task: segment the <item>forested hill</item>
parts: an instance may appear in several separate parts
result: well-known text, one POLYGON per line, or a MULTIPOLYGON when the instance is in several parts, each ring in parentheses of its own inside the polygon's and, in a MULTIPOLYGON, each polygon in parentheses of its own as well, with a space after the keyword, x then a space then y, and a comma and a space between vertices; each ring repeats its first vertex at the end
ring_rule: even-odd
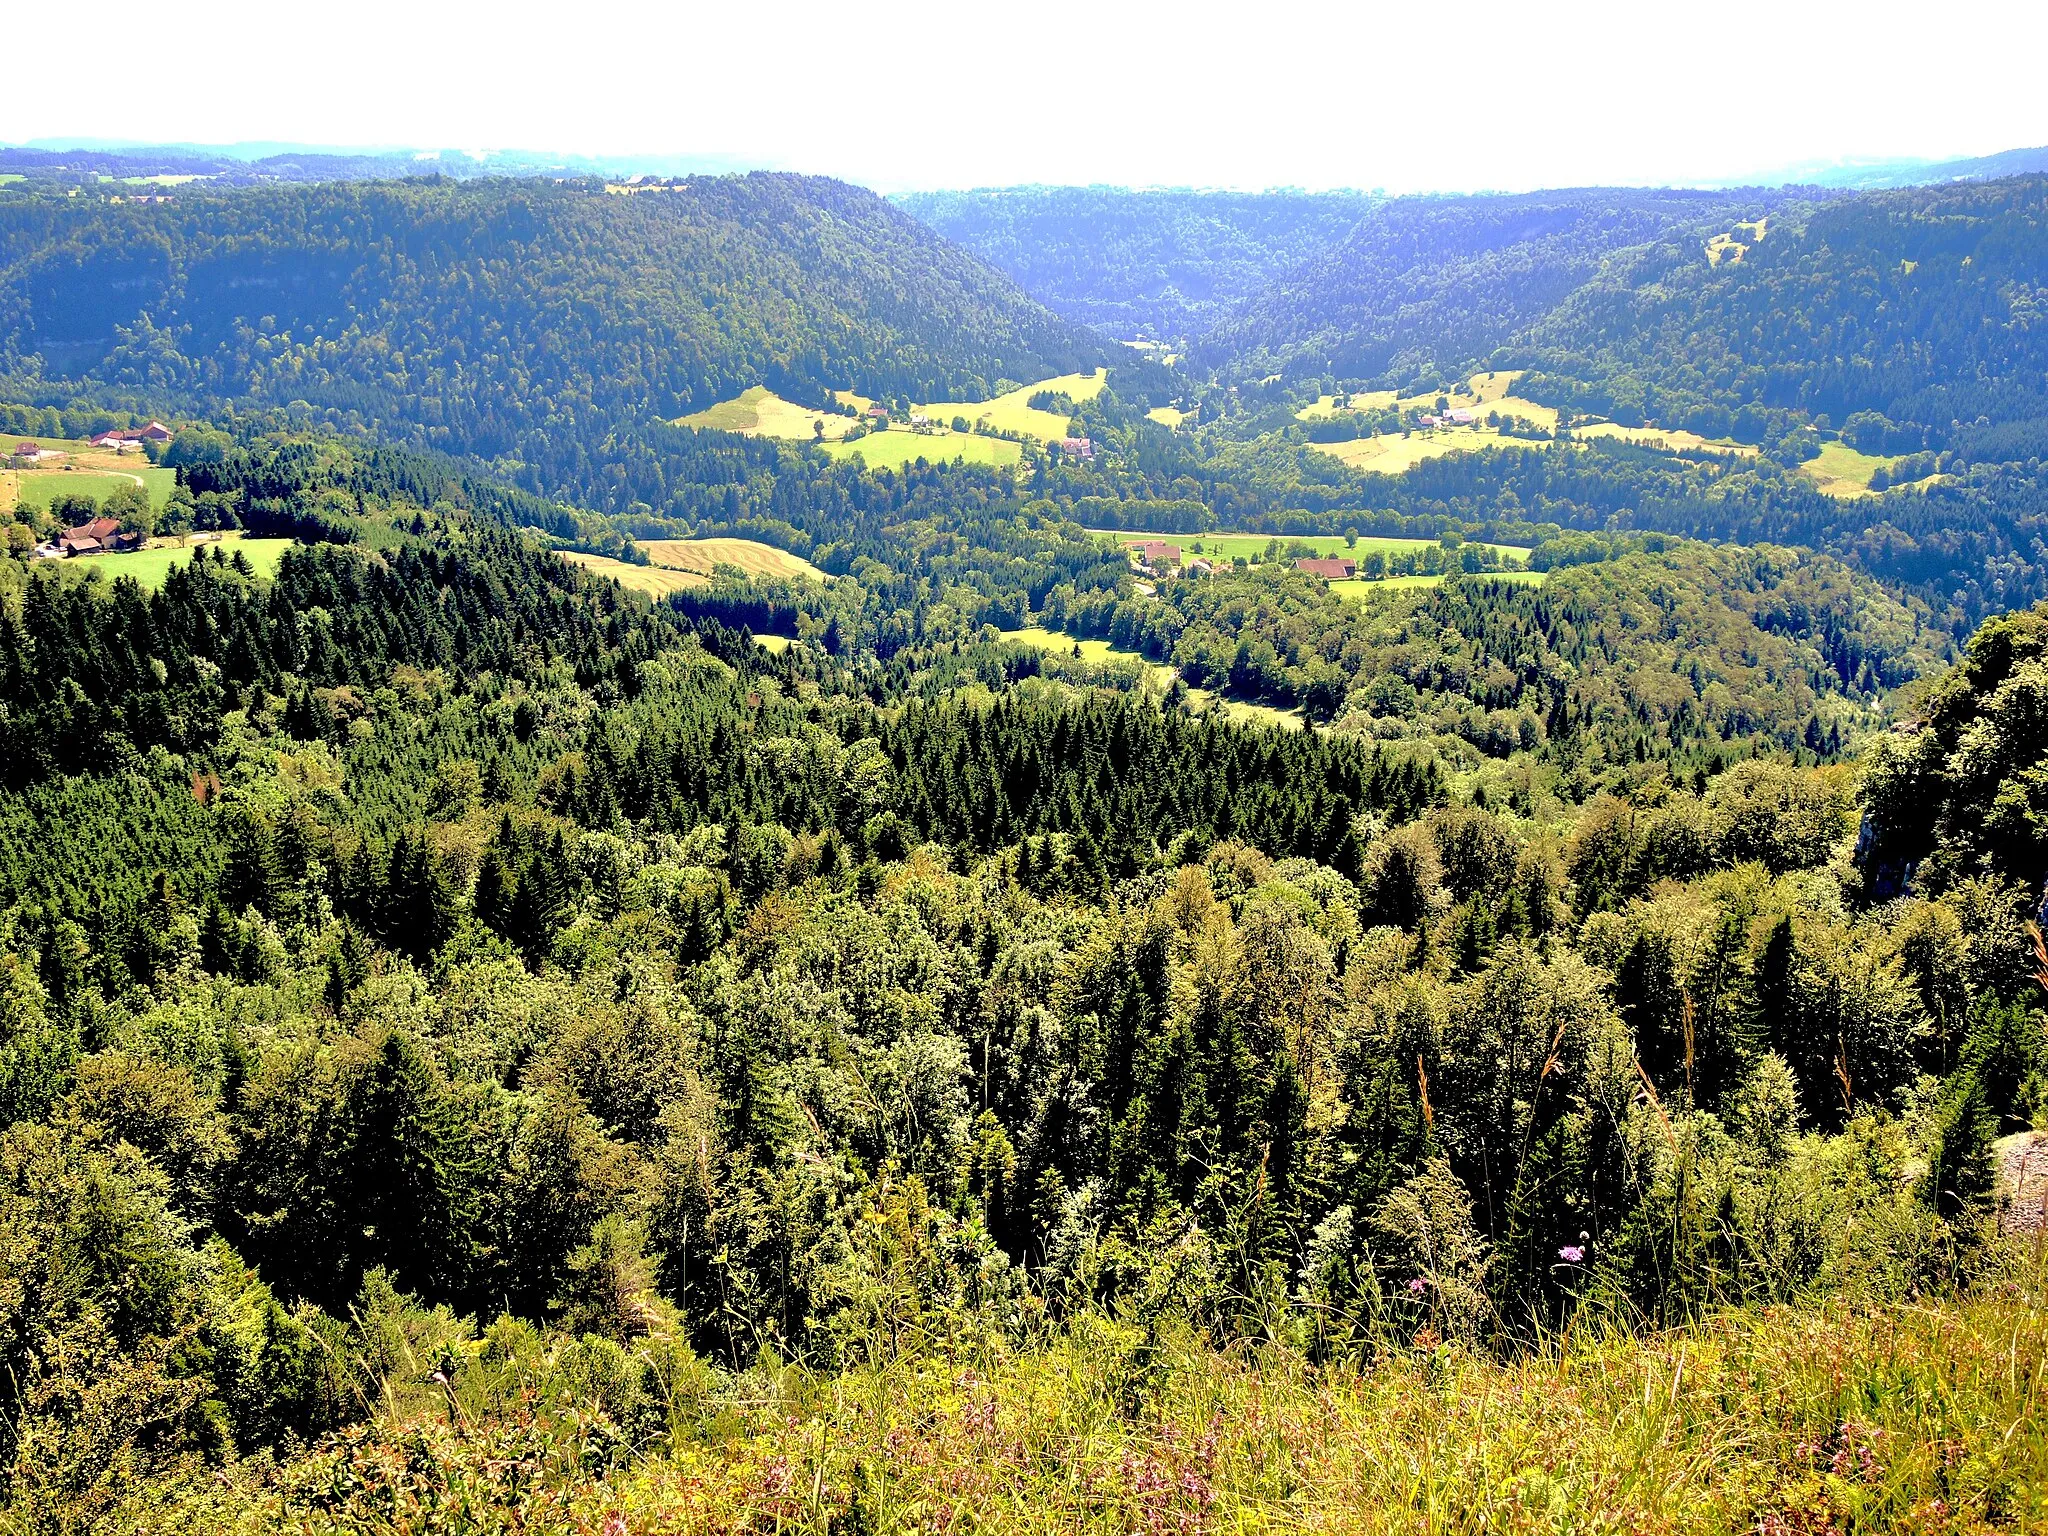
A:
POLYGON ((601 182, 426 180, 266 187, 147 203, 17 196, 0 208, 0 367, 13 394, 60 392, 154 409, 299 402, 393 438, 483 457, 574 465, 622 427, 691 412, 760 382, 800 399, 816 399, 830 386, 926 398, 984 398, 1000 380, 1027 382, 1104 362, 1106 346, 1027 299, 1005 277, 870 193, 830 180, 760 173, 609 193, 601 182))
POLYGON ((1611 267, 1533 329, 1526 358, 1557 377, 1523 382, 1539 396, 1618 416, 1657 414, 1719 435, 1727 412, 1749 404, 1796 410, 1843 427, 1863 412, 1883 419, 1856 422, 1858 445, 1884 454, 1959 447, 1974 461, 2006 462, 2041 456, 2048 426, 2048 176, 1868 194, 1813 210, 1802 221, 1772 228, 1737 261, 1710 265, 1698 249, 1667 242, 1611 267))
POLYGON ((897 200, 912 214, 1001 269, 1057 313, 1122 338, 1150 337, 1170 340, 1201 333, 1268 284, 1338 243, 1380 200, 1362 193, 1243 193, 1089 187, 1023 187, 915 194, 897 200))
POLYGON ((1278 372, 1404 383, 1483 361, 1593 277, 1616 251, 1651 243, 1672 243, 1703 263, 1707 238, 1787 205, 1789 192, 1593 188, 1510 196, 1422 197, 1389 201, 1371 211, 1343 242, 1287 274, 1225 317, 1193 351, 1198 363, 1246 378, 1278 372))

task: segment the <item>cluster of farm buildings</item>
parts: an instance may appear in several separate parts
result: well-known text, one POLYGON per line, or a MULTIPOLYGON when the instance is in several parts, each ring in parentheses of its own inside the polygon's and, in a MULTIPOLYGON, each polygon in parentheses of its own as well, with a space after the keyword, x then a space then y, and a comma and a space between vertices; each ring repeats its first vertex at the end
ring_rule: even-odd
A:
MULTIPOLYGON (((138 531, 123 530, 116 519, 101 516, 66 530, 35 548, 37 559, 57 559, 136 549, 146 543, 146 536, 138 531)), ((166 444, 174 434, 163 423, 152 421, 142 428, 110 430, 91 438, 91 447, 114 452, 141 451, 147 443, 166 444)), ((32 439, 17 441, 9 458, 14 468, 33 468, 69 457, 63 450, 46 448, 32 439)))
MULTIPOLYGON (((1184 561, 1181 546, 1160 540, 1142 540, 1125 546, 1141 569, 1149 575, 1163 575, 1175 571, 1201 575, 1211 574, 1213 567, 1212 563, 1200 556, 1184 561)), ((1329 580, 1353 579, 1357 573, 1357 562, 1349 556, 1300 557, 1293 561, 1294 569, 1329 580)))

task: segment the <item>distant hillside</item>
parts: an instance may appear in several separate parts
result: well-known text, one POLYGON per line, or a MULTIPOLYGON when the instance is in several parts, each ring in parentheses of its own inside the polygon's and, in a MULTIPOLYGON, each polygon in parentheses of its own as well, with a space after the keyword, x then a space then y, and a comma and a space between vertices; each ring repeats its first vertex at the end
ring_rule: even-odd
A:
POLYGON ((13 391, 193 406, 305 404, 400 440, 527 465, 536 489, 587 483, 589 458, 613 431, 687 414, 760 382, 800 400, 836 386, 923 399, 983 399, 998 386, 1096 367, 1110 349, 1028 299, 1000 274, 869 192, 829 180, 760 173, 616 195, 597 182, 432 180, 263 187, 240 192, 179 192, 162 204, 16 195, 0 201, 0 371, 13 391))
POLYGON ((1824 417, 1873 453, 1963 448, 1971 459, 2006 461, 2040 457, 2048 446, 2048 177, 1913 188, 1841 200, 1771 229, 1740 261, 1710 265, 1691 244, 1671 240, 1616 263, 1530 330, 1527 356, 1554 377, 1523 381, 1525 390, 1625 419, 1641 416, 1721 436, 1744 406, 1824 417))
POLYGON ((916 194, 897 199, 912 214, 995 265, 1057 313, 1124 339, 1143 337, 1173 340, 1204 332, 1234 304, 1338 242, 1382 200, 1357 192, 1256 194, 1086 187, 1024 187, 916 194))
POLYGON ((1907 160, 1813 168, 1799 178, 1820 185, 1865 190, 1891 189, 1964 180, 1983 180, 2048 171, 2048 146, 2005 150, 1988 155, 1940 161, 1907 160))
POLYGON ((1274 373, 1402 384, 1485 362, 1493 352, 1558 305, 1618 251, 1651 242, 1679 240, 1697 256, 1707 236, 1785 205, 1784 191, 1710 192, 1600 188, 1499 196, 1403 198, 1375 206, 1339 245, 1303 264, 1239 306, 1192 349, 1195 362, 1242 378, 1274 373))

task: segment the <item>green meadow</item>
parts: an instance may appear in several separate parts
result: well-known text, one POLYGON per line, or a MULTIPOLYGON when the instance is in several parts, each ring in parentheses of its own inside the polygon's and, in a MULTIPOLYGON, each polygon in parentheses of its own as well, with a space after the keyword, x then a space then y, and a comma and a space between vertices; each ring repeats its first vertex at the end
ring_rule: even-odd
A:
POLYGON ((119 487, 140 480, 149 493, 152 506, 160 509, 165 505, 176 482, 175 470, 144 466, 132 472, 77 470, 26 470, 18 472, 16 499, 19 505, 40 509, 47 508, 59 494, 82 493, 102 502, 119 487))
MULTIPOLYGON (((159 590, 173 566, 189 563, 200 549, 214 546, 182 546, 166 545, 125 553, 80 557, 62 562, 59 568, 66 574, 82 577, 96 571, 109 580, 126 576, 148 591, 159 590)), ((231 554, 237 550, 244 554, 259 575, 274 575, 283 554, 293 541, 285 538, 247 538, 231 535, 220 545, 231 554)))
POLYGON ((927 434, 899 430, 867 435, 856 441, 829 442, 821 445, 823 451, 836 458, 861 457, 870 469, 898 469, 921 459, 931 463, 961 462, 996 466, 1014 465, 1021 459, 1021 446, 1011 440, 951 432, 927 434))

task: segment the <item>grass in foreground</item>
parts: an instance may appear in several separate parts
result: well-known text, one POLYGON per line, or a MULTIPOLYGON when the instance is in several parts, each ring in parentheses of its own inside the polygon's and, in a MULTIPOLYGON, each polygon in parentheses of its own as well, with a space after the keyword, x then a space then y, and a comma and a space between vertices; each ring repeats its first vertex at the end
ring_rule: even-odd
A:
POLYGON ((617 1443, 601 1411, 562 1411, 567 1344, 523 1363, 488 1399, 465 1379, 456 1392, 408 1382, 384 1422, 342 1435, 281 1478, 198 1483, 168 1529, 525 1532, 835 1531, 1500 1533, 1628 1532, 1635 1536, 1798 1536, 2026 1532, 2048 1523, 2048 1327, 2037 1290, 2011 1285, 1962 1305, 1854 1305, 1722 1314, 1650 1339, 1584 1329, 1508 1362, 1424 1338, 1366 1363, 1316 1368, 1286 1349, 1213 1350, 1187 1334, 1159 1336, 1092 1317, 1037 1348, 961 1341, 828 1376, 765 1361, 730 1378, 696 1366, 670 1372, 654 1453, 605 1471, 617 1443))

